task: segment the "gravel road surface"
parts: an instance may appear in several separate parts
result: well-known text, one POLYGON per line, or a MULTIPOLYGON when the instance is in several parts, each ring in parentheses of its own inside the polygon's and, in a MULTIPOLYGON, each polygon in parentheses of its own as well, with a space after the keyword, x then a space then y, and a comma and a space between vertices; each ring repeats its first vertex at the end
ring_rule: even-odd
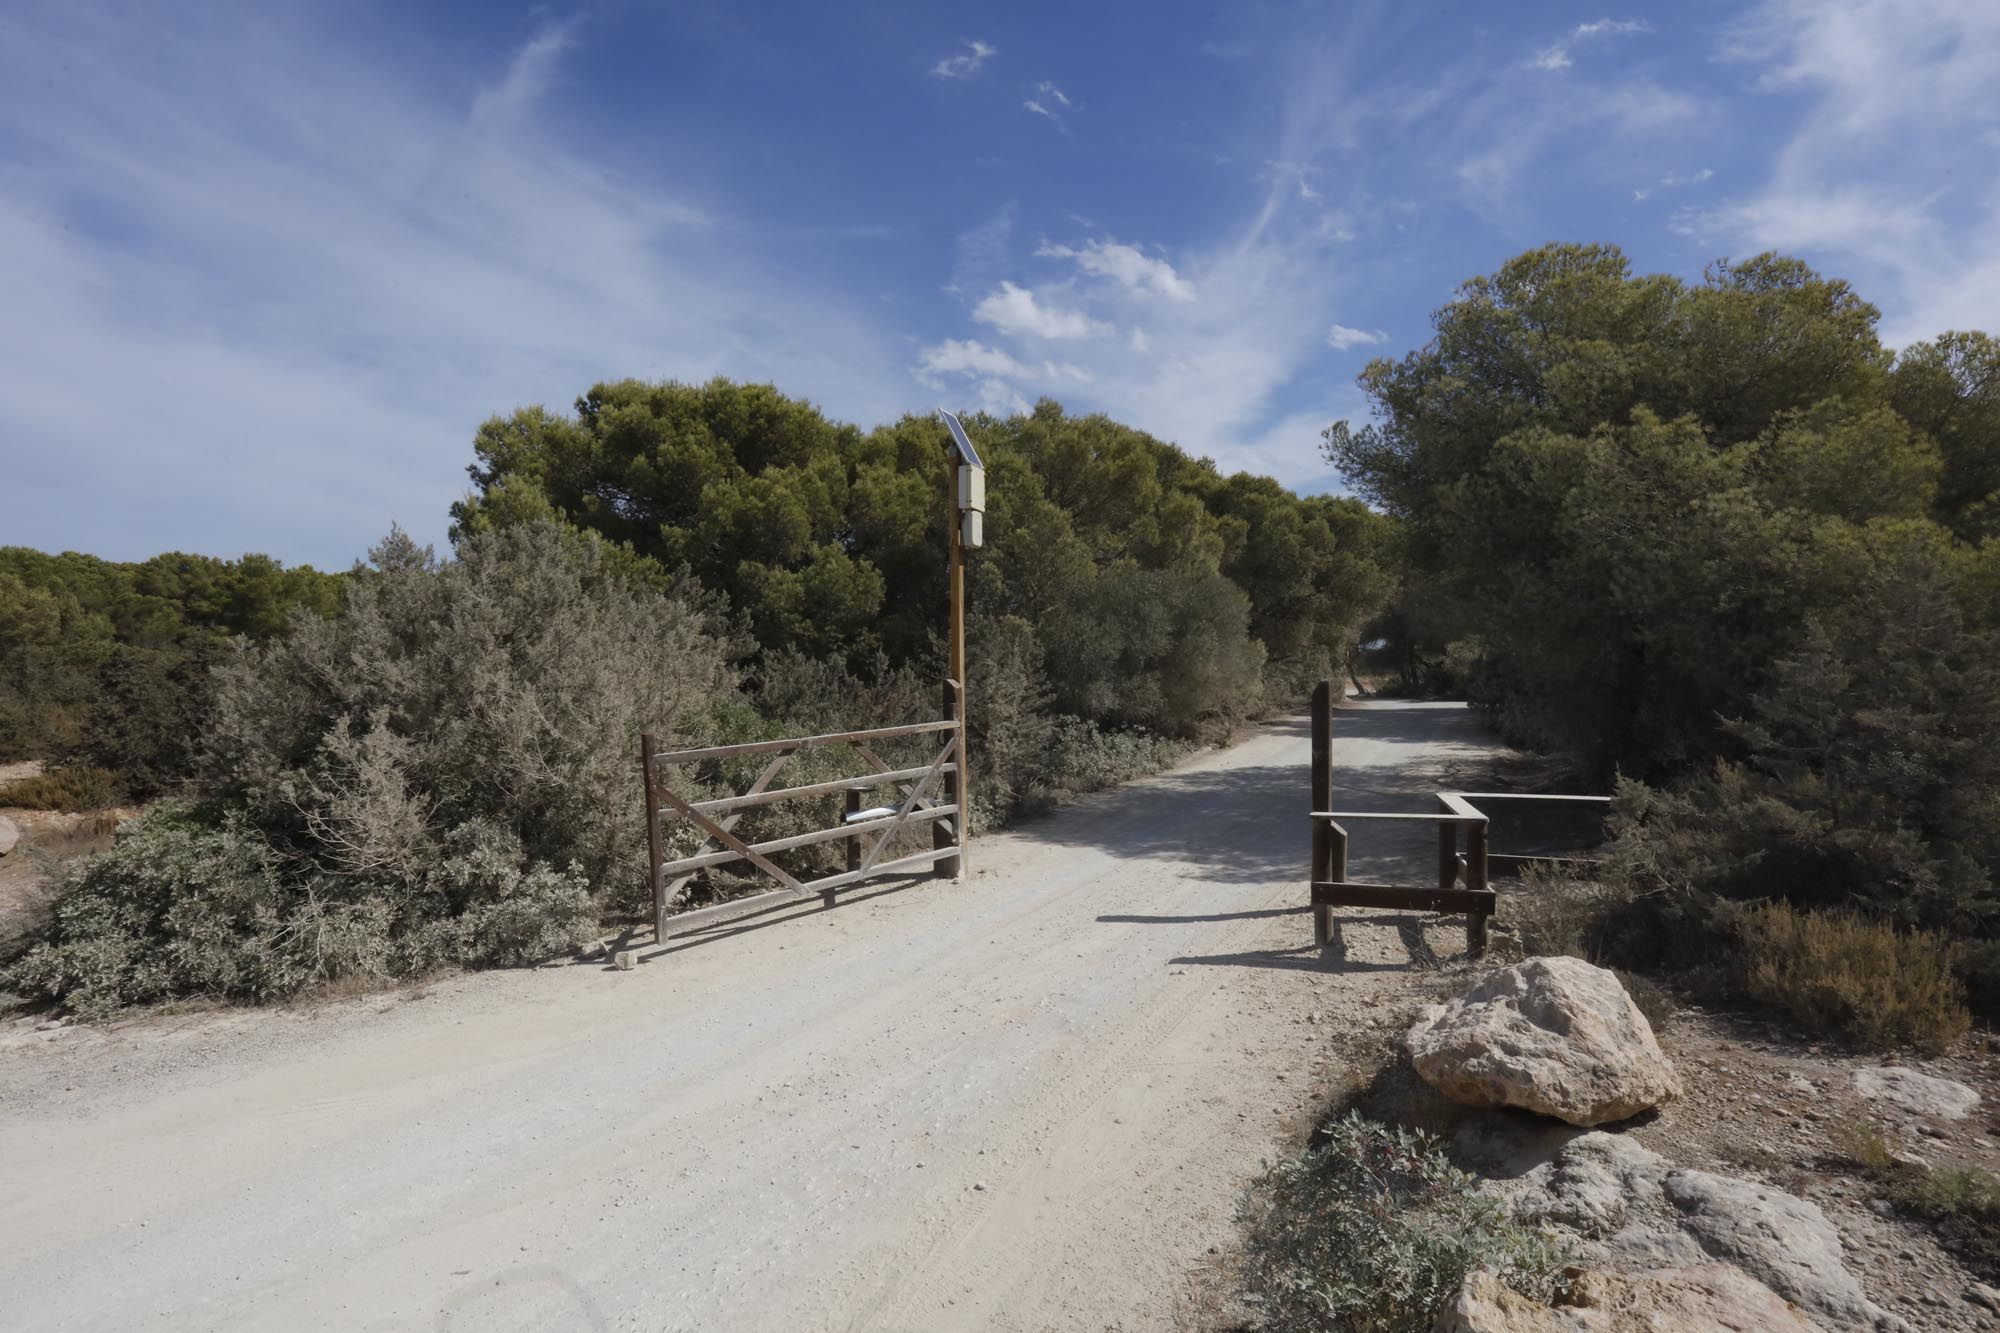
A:
MULTIPOLYGON (((1239 744, 974 844, 965 882, 898 881, 669 944, 629 973, 586 964, 466 977, 426 988, 295 1008, 159 1016, 106 1029, 0 1030, 0 1324, 9 1329, 475 1330, 1154 1329, 1185 1326, 1234 1237, 1232 1206, 1259 1164, 1296 1144, 1314 1091, 1339 1080, 1325 1025, 1354 1029, 1411 978, 1411 957, 1462 949, 1460 923, 1361 911, 1344 914, 1337 948, 1315 952, 1305 894, 1308 727, 1302 718, 1264 725, 1239 744)), ((1350 706, 1336 716, 1336 805, 1418 810, 1451 771, 1474 772, 1489 744, 1459 705, 1379 703, 1350 706)), ((1435 853, 1428 824, 1356 831, 1355 878, 1427 874, 1435 853)))

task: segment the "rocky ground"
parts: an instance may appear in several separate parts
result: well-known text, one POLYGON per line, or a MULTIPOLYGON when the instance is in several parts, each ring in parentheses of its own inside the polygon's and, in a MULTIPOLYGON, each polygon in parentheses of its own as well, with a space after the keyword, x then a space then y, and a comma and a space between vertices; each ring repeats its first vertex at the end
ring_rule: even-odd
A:
MULTIPOLYGON (((1486 999, 1457 1020, 1410 998, 1379 1027, 1329 1033, 1351 1078, 1332 1104, 1443 1134, 1457 1159, 1509 1199, 1517 1217, 1558 1232, 1592 1275, 1577 1298, 1586 1308, 1543 1311, 1489 1283, 1471 1285, 1438 1328, 1454 1333, 1703 1328, 1951 1331, 2000 1329, 2000 1281, 1992 1256, 1949 1245, 1934 1225, 1899 1207, 1899 1195, 1924 1172, 1963 1168, 2000 1172, 2000 1065, 1993 1040, 1983 1034, 1942 1059, 1887 1061, 1797 1039, 1751 1018, 1681 1007, 1658 1022, 1657 1057, 1635 1056, 1623 1014, 1604 1019, 1523 996, 1520 984, 1493 984, 1492 970, 1460 965, 1433 974, 1432 997, 1486 999), (1677 1083, 1664 1106, 1594 1128, 1562 1122, 1565 1102, 1587 1123, 1607 1108, 1606 1085, 1623 1083, 1657 1099, 1663 1077, 1677 1083), (1560 1049, 1572 1041, 1601 1043, 1596 1057, 1579 1060, 1560 1049), (1537 1105, 1541 1112, 1459 1104, 1482 1101, 1537 1105), (1536 1023, 1520 1019, 1543 1003, 1536 1023)), ((1252 1327, 1249 1311, 1217 1304, 1209 1328, 1252 1327)))

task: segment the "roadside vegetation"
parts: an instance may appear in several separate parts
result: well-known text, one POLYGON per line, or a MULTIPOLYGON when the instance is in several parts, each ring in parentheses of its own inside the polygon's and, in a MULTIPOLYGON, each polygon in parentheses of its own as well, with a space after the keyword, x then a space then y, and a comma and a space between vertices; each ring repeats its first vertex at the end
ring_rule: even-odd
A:
MULTIPOLYGON (((2000 343, 1965 331, 1889 351, 1872 308, 1844 283, 1777 255, 1713 266, 1700 282, 1634 274, 1615 246, 1552 246, 1521 255, 1438 310, 1427 345, 1364 371, 1373 422, 1329 428, 1326 454, 1366 499, 1296 496, 1266 478, 1228 475, 1140 431, 1056 406, 967 423, 988 463, 989 543, 969 564, 976 827, 1158 768, 1328 676, 1390 673, 1404 690, 1463 689, 1507 736, 1618 792, 1604 883, 1543 906, 1567 947, 1633 972, 1675 977, 1861 1043, 1941 1048, 2000 1003, 2000 343)), ((56 920, 13 982, 91 1010, 186 993, 268 998, 332 977, 531 958, 632 909, 643 887, 630 755, 637 731, 723 742, 933 716, 943 669, 946 437, 925 417, 861 431, 764 385, 597 384, 567 414, 529 407, 483 424, 444 560, 394 535, 351 573, 168 555, 136 565, 0 550, 0 755, 52 761, 0 800, 64 810, 172 797, 107 856, 69 870, 56 920)), ((726 874, 696 882, 690 903, 734 892, 726 874)), ((751 827, 781 837, 788 816, 772 810, 751 827)))
MULTIPOLYGON (((166 796, 107 852, 64 869, 52 921, 5 973, 8 984, 86 1015, 189 996, 268 1001, 330 982, 414 977, 443 967, 528 963, 552 956, 637 913, 647 892, 634 746, 643 730, 674 746, 826 732, 937 716, 943 676, 946 438, 935 422, 913 418, 864 434, 766 386, 599 385, 564 419, 535 408, 481 429, 473 493, 455 509, 451 559, 394 534, 338 579, 247 560, 236 567, 163 558, 140 568, 15 552, 51 611, 5 649, 35 661, 118 660, 130 638, 183 694, 125 719, 122 685, 63 693, 28 672, 16 693, 8 750, 57 760, 0 799, 66 809, 166 796), (156 567, 204 571, 227 586, 167 597, 156 567), (143 745, 99 744, 141 728, 143 745)), ((1028 417, 970 422, 989 465, 990 545, 971 562, 975 827, 1159 769, 1337 669, 1392 591, 1390 524, 1353 499, 1300 499, 1264 478, 1230 477, 1142 433, 1045 404, 1028 417)), ((760 840, 825 825, 834 812, 801 804, 752 811, 740 831, 760 840)), ((699 875, 685 901, 714 901, 744 887, 722 871, 699 875)), ((684 776, 693 796, 751 777, 713 764, 684 776)), ((822 871, 841 853, 831 843, 783 855, 798 870, 822 871)), ((799 755, 784 781, 811 782, 830 756, 799 755)))
POLYGON ((1552 1239, 1511 1219, 1505 1201, 1481 1189, 1479 1179, 1453 1164, 1441 1142, 1418 1130, 1388 1125, 1351 1112, 1326 1124, 1315 1143, 1300 1156, 1269 1167, 1245 1198, 1240 1217, 1248 1229, 1244 1300, 1260 1314, 1260 1328, 1275 1333, 1339 1330, 1343 1333, 1427 1333, 1439 1309, 1474 1270, 1486 1270, 1525 1296, 1547 1301, 1561 1289, 1566 1255, 1552 1239))
POLYGON ((2000 1017, 2000 344, 1980 332, 1953 332, 1891 352, 1876 335, 1877 311, 1845 284, 1778 255, 1712 266, 1701 282, 1634 274, 1616 247, 1567 245, 1536 249, 1469 283, 1434 316, 1435 338, 1400 360, 1376 360, 1361 377, 1375 420, 1327 431, 1327 456, 1400 526, 1408 557, 1388 655, 1424 683, 1461 687, 1512 741, 1566 757, 1586 780, 1617 785, 1609 883, 1591 904, 1596 951, 1614 964, 1733 978, 1738 998, 1871 1045, 1948 1045, 1971 1010, 1989 1024, 2000 1017), (1869 976, 1886 961, 1922 956, 1933 966, 1869 976))
POLYGON ((51 555, 20 547, 0 547, 0 760, 47 759, 60 767, 40 780, 0 790, 0 804, 64 810, 97 808, 156 797, 190 772, 212 698, 211 671, 235 637, 261 639, 284 633, 295 610, 327 615, 338 604, 339 577, 253 555, 232 561, 175 553, 128 565, 75 553, 51 555))

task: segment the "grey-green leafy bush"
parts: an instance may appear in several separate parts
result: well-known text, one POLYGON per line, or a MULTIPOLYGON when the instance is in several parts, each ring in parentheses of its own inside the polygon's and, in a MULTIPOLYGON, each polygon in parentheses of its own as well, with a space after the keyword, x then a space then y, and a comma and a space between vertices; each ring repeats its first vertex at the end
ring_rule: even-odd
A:
POLYGON ((1544 1300, 1556 1295, 1565 1254, 1551 1237, 1514 1222, 1501 1201, 1480 1191, 1477 1179, 1451 1163, 1436 1139, 1417 1131, 1383 1124, 1350 1112, 1325 1128, 1323 1142, 1290 1161, 1268 1168, 1241 1210, 1249 1229, 1244 1296, 1264 1315, 1263 1329, 1278 1333, 1421 1333, 1473 1269, 1488 1269, 1521 1293, 1544 1300))
POLYGON ((634 902, 644 894, 644 826, 637 792, 636 736, 649 729, 670 746, 711 734, 737 702, 730 646, 693 599, 632 586, 607 568, 601 543, 548 523, 468 537, 447 563, 395 533, 345 582, 345 608, 333 618, 302 617, 287 638, 241 649, 219 672, 213 725, 192 805, 165 807, 136 823, 110 851, 70 870, 43 938, 5 975, 9 983, 90 1015, 186 995, 266 1001, 341 977, 412 977, 442 966, 531 963, 588 936, 604 909, 634 902))

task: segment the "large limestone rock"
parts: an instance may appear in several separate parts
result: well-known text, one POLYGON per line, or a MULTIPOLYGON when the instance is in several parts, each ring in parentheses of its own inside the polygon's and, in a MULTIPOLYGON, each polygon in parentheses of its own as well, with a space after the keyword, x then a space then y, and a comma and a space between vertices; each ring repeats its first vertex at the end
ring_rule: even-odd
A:
POLYGON ((1979 1104, 1980 1096, 1973 1088, 1959 1082, 1930 1076, 1902 1067, 1885 1066, 1856 1069, 1852 1076, 1854 1089, 1860 1096, 1889 1106, 1909 1116, 1949 1120, 1962 1119, 1979 1104))
POLYGON ((0 816, 0 856, 4 856, 13 851, 19 839, 19 829, 11 820, 4 816, 0 816))
POLYGON ((1535 958, 1497 972, 1446 1005, 1429 1007, 1407 1036, 1408 1047, 1417 1073, 1446 1097, 1466 1105, 1519 1107, 1587 1127, 1624 1119, 1677 1098, 1683 1087, 1645 1019, 1614 974, 1572 957, 1535 958))
POLYGON ((1547 1306, 1513 1293, 1489 1272, 1474 1273, 1434 1323, 1434 1333, 1823 1333, 1799 1308, 1741 1272, 1725 1265, 1710 1264, 1633 1273, 1582 1273, 1561 1305, 1547 1306))
POLYGON ((1898 1329, 1902 1321, 1873 1305, 1845 1263, 1840 1235, 1816 1205, 1769 1186, 1695 1170, 1674 1168, 1659 1156, 1619 1135, 1597 1132, 1573 1139, 1550 1161, 1523 1176, 1510 1204, 1517 1219, 1569 1234, 1574 1249, 1593 1264, 1632 1269, 1693 1268, 1720 1262, 1734 1267, 1797 1306, 1826 1329, 1851 1330, 1898 1329))
POLYGON ((1678 1214, 1678 1224, 1711 1256, 1749 1271, 1774 1290, 1840 1327, 1871 1328, 1879 1325, 1879 1312, 1867 1299, 1858 1280, 1846 1268, 1839 1233, 1815 1204, 1771 1187, 1695 1170, 1674 1170, 1663 1181, 1664 1196, 1678 1214))

